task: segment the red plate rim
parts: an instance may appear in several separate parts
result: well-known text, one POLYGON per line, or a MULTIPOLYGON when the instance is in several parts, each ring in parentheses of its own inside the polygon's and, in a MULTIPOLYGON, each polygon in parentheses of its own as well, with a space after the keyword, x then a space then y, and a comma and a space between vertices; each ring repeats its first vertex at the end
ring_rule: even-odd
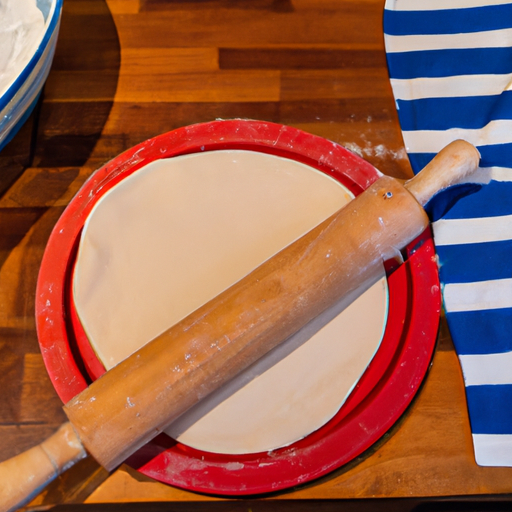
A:
MULTIPOLYGON (((388 277, 390 303, 386 330, 381 347, 346 403, 332 420, 311 435, 287 447, 270 452, 242 455, 226 455, 203 452, 177 443, 163 434, 126 461, 147 476, 181 488, 205 493, 227 495, 245 495, 266 493, 284 489, 318 478, 354 459, 378 440, 399 418, 411 402, 429 367, 436 340, 441 300, 433 243, 428 230, 407 248, 408 261, 388 277), (421 313, 414 308, 412 304, 421 304, 421 313)), ((70 203, 56 224, 47 244, 38 279, 36 298, 36 325, 43 358, 53 384, 64 403, 86 388, 90 381, 88 372, 96 376, 101 368, 90 346, 83 343, 72 317, 74 312, 70 302, 70 278, 82 227, 93 206, 106 191, 143 166, 155 160, 186 154, 224 149, 244 149, 273 154, 305 163, 337 179, 357 196, 381 175, 372 165, 335 143, 291 127, 261 121, 227 120, 188 126, 151 139, 123 153, 99 169, 90 177, 70 203)))

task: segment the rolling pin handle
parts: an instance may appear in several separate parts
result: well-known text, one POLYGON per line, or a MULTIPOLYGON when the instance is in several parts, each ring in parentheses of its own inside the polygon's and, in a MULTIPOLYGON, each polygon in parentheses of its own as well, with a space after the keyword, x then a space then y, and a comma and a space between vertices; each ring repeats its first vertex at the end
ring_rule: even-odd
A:
POLYGON ((25 504, 55 478, 79 460, 85 457, 86 453, 70 422, 61 426, 58 431, 40 444, 0 464, 0 512, 12 512, 25 504))
POLYGON ((480 159, 480 155, 477 149, 471 144, 463 140, 456 140, 448 145, 436 155, 432 161, 416 176, 405 183, 405 187, 413 194, 418 202, 423 206, 437 193, 459 182, 474 172, 478 167, 480 159))

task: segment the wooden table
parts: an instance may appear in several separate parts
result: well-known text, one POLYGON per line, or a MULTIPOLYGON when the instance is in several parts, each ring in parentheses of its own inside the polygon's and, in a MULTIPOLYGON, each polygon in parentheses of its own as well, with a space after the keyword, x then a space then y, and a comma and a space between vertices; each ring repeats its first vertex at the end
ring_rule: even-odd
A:
MULTIPOLYGON (((102 164, 139 141, 181 126, 215 119, 236 117, 268 120, 297 127, 345 145, 388 174, 404 178, 411 174, 402 141, 387 75, 382 32, 383 0, 175 0, 65 0, 57 54, 41 103, 22 130, 0 155, 0 459, 8 458, 43 440, 65 420, 61 405, 47 375, 38 347, 34 318, 34 296, 39 265, 50 231, 65 207, 87 177, 102 164)), ((416 400, 401 421, 373 449, 345 467, 316 482, 273 496, 269 500, 318 500, 379 497, 478 495, 512 492, 512 468, 480 468, 474 462, 461 373, 444 321, 431 371, 416 400)), ((206 497, 151 481, 124 465, 110 475, 88 459, 61 478, 31 504, 157 501, 213 501, 206 497)))

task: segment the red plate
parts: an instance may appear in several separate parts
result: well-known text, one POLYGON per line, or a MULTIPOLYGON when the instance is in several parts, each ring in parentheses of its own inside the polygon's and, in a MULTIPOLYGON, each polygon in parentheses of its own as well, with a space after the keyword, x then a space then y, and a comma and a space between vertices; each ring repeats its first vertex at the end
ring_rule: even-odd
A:
MULTIPOLYGON (((386 330, 379 350, 347 401, 334 418, 317 431, 290 446, 270 452, 242 455, 225 455, 199 451, 176 442, 162 434, 131 457, 127 462, 146 475, 168 484, 195 491, 227 495, 245 495, 271 492, 313 480, 354 459, 380 438, 402 415, 417 391, 429 366, 436 340, 441 300, 432 239, 428 231, 406 249, 407 261, 388 276, 389 308, 386 330)), ((52 382, 61 399, 66 402, 84 389, 90 381, 89 375, 98 376, 104 371, 83 334, 71 304, 70 280, 82 227, 93 206, 104 193, 139 168, 155 160, 186 154, 224 149, 242 149, 264 152, 300 161, 333 176, 357 196, 380 176, 371 165, 337 144, 293 128, 266 122, 233 120, 195 125, 179 129, 147 141, 123 153, 94 173, 71 202, 57 223, 51 235, 42 261, 36 296, 36 323, 41 351, 52 382)))

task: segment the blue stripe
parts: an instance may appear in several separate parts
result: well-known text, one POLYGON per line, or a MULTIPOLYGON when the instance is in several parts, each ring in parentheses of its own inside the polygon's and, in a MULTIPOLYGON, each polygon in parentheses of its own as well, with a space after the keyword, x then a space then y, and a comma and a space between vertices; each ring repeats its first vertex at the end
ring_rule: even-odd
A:
POLYGON ((481 155, 481 160, 480 167, 486 167, 496 166, 503 167, 512 167, 512 142, 507 144, 503 144, 483 146, 478 147, 481 155))
MULTIPOLYGON (((478 149, 480 152, 481 156, 480 167, 491 167, 495 166, 500 167, 508 167, 512 168, 512 143, 503 144, 483 146, 479 146, 478 149)), ((413 170, 416 174, 424 167, 433 159, 436 153, 409 153, 409 156, 413 170)))
POLYGON ((450 210, 444 214, 444 219, 460 219, 476 217, 492 217, 512 214, 512 182, 503 182, 491 181, 490 183, 482 187, 478 192, 462 198, 457 201, 450 210))
POLYGON ((472 432, 475 434, 512 434, 512 385, 486 385, 484 386, 470 386, 466 387, 466 393, 469 409, 472 432))
POLYGON ((512 119, 512 91, 505 91, 500 95, 472 97, 438 98, 432 98, 413 100, 397 100, 398 112, 402 130, 406 131, 417 130, 444 130, 456 127, 467 129, 480 129, 487 125, 490 121, 500 119, 512 119))
MULTIPOLYGON (((448 219, 460 219, 486 217, 495 217, 507 215, 512 215, 512 182, 502 182, 492 181, 487 184, 464 184, 451 187, 437 194, 425 207, 433 222, 441 218, 448 219)), ((468 244, 464 246, 473 249, 473 245, 468 244)), ((440 246, 439 250, 445 250, 446 246, 440 246)))
POLYGON ((438 193, 425 205, 425 209, 432 222, 443 218, 454 206, 454 205, 464 197, 477 193, 484 185, 476 183, 465 183, 452 186, 438 193))
POLYGON ((459 75, 504 74, 512 73, 512 47, 486 48, 419 51, 387 54, 388 65, 391 78, 398 79, 410 79, 424 77, 447 77, 459 75))
POLYGON ((457 354, 461 355, 472 354, 483 354, 498 353, 512 351, 512 309, 508 308, 501 309, 464 312, 447 313, 446 316, 452 338, 457 354))
POLYGON ((435 156, 435 153, 408 153, 409 158, 413 172, 416 174, 422 170, 435 156))
POLYGON ((452 9, 429 11, 398 11, 384 10, 384 29, 386 34, 395 35, 448 34, 475 32, 510 28, 512 16, 512 4, 506 4, 462 9, 452 9))
POLYGON ((463 283, 510 278, 512 274, 512 240, 499 242, 446 246, 440 246, 436 248, 439 259, 441 282, 446 283, 463 283))

